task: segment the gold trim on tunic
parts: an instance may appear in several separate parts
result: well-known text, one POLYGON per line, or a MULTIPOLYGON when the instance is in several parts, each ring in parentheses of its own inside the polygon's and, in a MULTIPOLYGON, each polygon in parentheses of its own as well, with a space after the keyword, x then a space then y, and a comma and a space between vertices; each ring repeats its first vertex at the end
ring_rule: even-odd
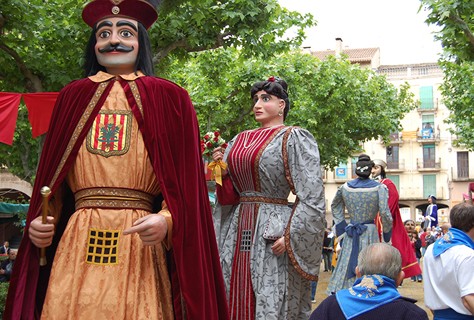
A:
POLYGON ((152 213, 152 211, 154 196, 150 194, 138 190, 115 188, 89 188, 80 190, 75 193, 76 210, 83 208, 105 208, 136 209, 144 210, 152 213))

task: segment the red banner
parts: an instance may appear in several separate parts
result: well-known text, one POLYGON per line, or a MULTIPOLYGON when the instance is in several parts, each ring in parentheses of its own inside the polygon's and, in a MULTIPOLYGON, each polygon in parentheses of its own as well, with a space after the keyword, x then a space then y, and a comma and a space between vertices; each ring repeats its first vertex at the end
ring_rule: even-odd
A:
POLYGON ((40 93, 35 93, 23 94, 22 96, 28 110, 28 118, 30 123, 32 127, 32 133, 33 139, 47 132, 49 125, 52 112, 57 98, 59 93, 57 92, 42 92, 40 93))
POLYGON ((18 109, 22 96, 28 111, 28 116, 32 129, 32 136, 35 138, 47 132, 53 108, 59 93, 55 92, 28 93, 22 94, 18 93, 0 92, 0 144, 1 142, 12 146, 18 113, 18 109))
POLYGON ((16 126, 16 122, 18 114, 18 107, 21 98, 21 94, 16 93, 0 92, 0 143, 4 143, 12 146, 13 141, 14 131, 16 126))

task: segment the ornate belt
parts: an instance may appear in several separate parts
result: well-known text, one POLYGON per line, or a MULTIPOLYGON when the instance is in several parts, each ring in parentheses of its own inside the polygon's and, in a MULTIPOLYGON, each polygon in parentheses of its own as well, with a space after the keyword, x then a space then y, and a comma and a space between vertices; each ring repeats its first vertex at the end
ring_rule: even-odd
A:
POLYGON ((265 203, 281 205, 288 205, 288 203, 287 199, 275 198, 266 197, 258 196, 244 196, 240 197, 240 202, 243 203, 265 203))
POLYGON ((121 188, 89 188, 80 190, 75 193, 75 202, 76 210, 82 208, 102 208, 125 209, 138 209, 152 212, 154 196, 145 192, 137 190, 121 188))

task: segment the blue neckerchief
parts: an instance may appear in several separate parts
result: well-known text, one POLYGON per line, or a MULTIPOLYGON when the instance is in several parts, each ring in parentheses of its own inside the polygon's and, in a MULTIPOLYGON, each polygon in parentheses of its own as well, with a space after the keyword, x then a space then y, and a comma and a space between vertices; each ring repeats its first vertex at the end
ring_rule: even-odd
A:
POLYGON ((347 185, 352 188, 372 188, 377 186, 381 184, 380 183, 374 180, 368 179, 357 178, 347 182, 347 185))
POLYGON ((434 243, 433 252, 434 257, 437 257, 443 253, 450 248, 456 246, 461 245, 465 245, 470 248, 474 250, 474 242, 467 234, 460 230, 455 228, 450 228, 448 232, 434 243))
POLYGON ((354 285, 350 288, 341 290, 336 293, 336 299, 344 315, 347 319, 351 319, 385 304, 389 303, 401 297, 396 288, 395 281, 385 276, 379 275, 365 275, 355 281, 354 285))

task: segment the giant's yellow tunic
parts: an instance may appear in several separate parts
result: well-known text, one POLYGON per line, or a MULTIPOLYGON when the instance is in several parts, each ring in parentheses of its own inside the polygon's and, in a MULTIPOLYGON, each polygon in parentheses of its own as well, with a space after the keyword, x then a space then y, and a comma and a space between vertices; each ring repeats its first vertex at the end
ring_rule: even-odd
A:
MULTIPOLYGON (((145 210, 95 207, 78 209, 70 219, 58 247, 53 265, 42 315, 45 319, 172 319, 171 289, 165 259, 165 244, 152 247, 143 245, 138 234, 123 235, 122 231, 132 226, 133 222, 150 213, 145 210)), ((120 84, 116 82, 80 149, 74 165, 68 175, 67 182, 73 193, 90 188, 116 188, 122 190, 138 190, 151 195, 158 195, 160 191, 142 137, 120 84)), ((113 76, 101 72, 90 79, 100 82, 109 79, 113 76)), ((131 81, 135 76, 131 75, 123 78, 131 81)), ((168 242, 172 232, 169 228, 168 242)), ((170 227, 171 222, 168 214, 167 218, 170 227)))

